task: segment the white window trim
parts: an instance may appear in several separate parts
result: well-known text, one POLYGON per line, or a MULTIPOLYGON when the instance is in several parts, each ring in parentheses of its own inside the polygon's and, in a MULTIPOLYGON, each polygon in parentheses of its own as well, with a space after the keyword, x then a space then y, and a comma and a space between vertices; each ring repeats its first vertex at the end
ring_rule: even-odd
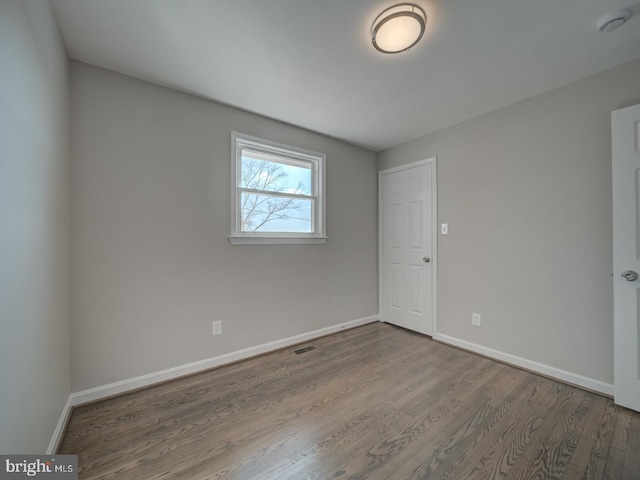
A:
POLYGON ((326 203, 325 186, 325 165, 326 155, 321 153, 295 147, 232 131, 231 136, 231 226, 229 238, 231 245, 269 244, 325 244, 327 240, 325 222, 326 203), (317 183, 317 195, 316 208, 314 214, 315 232, 309 233, 241 232, 241 214, 238 207, 239 191, 238 186, 241 167, 242 148, 254 148, 265 153, 287 158, 293 158, 292 163, 297 159, 314 164, 316 171, 315 179, 317 183))

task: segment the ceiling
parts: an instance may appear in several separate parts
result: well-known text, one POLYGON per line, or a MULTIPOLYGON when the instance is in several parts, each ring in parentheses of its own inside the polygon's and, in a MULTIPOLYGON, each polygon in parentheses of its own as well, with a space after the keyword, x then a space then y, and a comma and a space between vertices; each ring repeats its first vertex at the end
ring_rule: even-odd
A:
POLYGON ((640 57, 640 3, 630 4, 625 0, 415 0, 428 14, 427 30, 421 42, 408 52, 388 56, 373 49, 369 32, 374 19, 383 9, 399 2, 375 0, 51 0, 68 52, 71 58, 299 126, 378 151, 474 117, 640 57), (600 17, 624 7, 632 8, 634 16, 618 30, 600 34, 596 26, 600 17))

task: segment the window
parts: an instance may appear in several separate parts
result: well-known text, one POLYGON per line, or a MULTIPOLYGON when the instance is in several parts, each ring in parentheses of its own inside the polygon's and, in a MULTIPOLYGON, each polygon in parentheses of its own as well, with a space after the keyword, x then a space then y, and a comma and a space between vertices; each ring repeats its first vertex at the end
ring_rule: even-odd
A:
POLYGON ((304 150, 233 132, 231 138, 232 149, 231 160, 232 188, 231 231, 230 240, 232 244, 255 244, 262 243, 283 244, 306 243, 326 243, 324 220, 324 154, 304 150))

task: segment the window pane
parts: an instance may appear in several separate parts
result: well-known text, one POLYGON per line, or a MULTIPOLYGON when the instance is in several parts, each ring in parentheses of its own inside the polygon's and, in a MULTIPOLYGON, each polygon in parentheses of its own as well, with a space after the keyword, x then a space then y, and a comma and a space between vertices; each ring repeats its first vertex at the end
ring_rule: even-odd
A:
POLYGON ((312 210, 313 200, 244 192, 241 195, 242 232, 303 233, 313 233, 312 210))
POLYGON ((311 165, 292 165, 285 163, 281 163, 243 155, 242 157, 240 187, 249 189, 285 193, 312 195, 312 174, 311 165))

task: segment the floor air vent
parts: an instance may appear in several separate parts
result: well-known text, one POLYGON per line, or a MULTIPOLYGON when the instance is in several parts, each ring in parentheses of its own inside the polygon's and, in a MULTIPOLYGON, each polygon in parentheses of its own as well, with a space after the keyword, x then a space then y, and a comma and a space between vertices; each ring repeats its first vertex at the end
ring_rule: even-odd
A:
POLYGON ((313 350, 316 350, 318 347, 314 345, 310 345, 302 347, 301 347, 294 350, 292 352, 297 355, 300 355, 313 350))

